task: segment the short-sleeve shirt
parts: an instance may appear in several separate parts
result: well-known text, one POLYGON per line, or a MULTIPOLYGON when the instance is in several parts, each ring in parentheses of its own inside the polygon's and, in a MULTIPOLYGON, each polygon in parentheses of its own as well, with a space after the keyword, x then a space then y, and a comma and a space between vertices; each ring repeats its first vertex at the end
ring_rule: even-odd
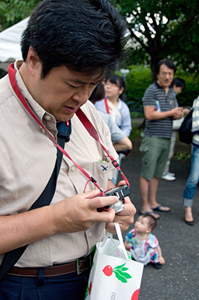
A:
MULTIPOLYGON (((8 76, 5 76, 0 82, 0 155, 1 159, 0 166, 0 215, 12 215, 27 211, 40 195, 45 188, 51 176, 55 165, 57 154, 57 149, 49 137, 36 121, 32 118, 23 106, 11 87, 8 76)), ((15 266, 22 267, 35 267, 50 266, 54 264, 62 264, 71 261, 88 254, 103 235, 105 224, 101 222, 96 222, 86 231, 71 233, 58 233, 30 244, 25 251, 15 266)), ((107 188, 108 180, 114 176, 114 168, 111 162, 102 149, 98 142, 91 137, 76 115, 71 118, 72 131, 69 142, 65 144, 65 149, 72 159, 97 181, 98 185, 105 191, 107 188)), ((84 176, 72 161, 63 155, 63 158, 57 182, 55 193, 50 205, 54 204, 66 198, 68 199, 68 205, 74 205, 68 198, 77 194, 83 193, 88 178, 84 176)), ((57 132, 56 121, 54 116, 44 110, 32 97, 28 91, 17 69, 16 78, 17 84, 28 103, 36 115, 55 138, 57 138, 57 132)), ((99 118, 95 108, 88 100, 81 108, 96 129, 99 135, 101 142, 115 159, 119 158, 112 144, 108 128, 101 118, 99 118)), ((86 191, 97 189, 90 181, 86 187, 86 191)), ((15 64, 15 69, 21 62, 15 64)), ((0 262, 4 256, 0 255, 0 262)))
MULTIPOLYGON (((150 256, 151 260, 151 262, 154 262, 154 257, 156 261, 156 254, 158 253, 158 249, 159 243, 157 237, 151 233, 149 233, 147 238, 144 240, 140 240, 137 235, 137 233, 135 229, 133 229, 126 235, 125 240, 130 243, 131 247, 132 250, 139 249, 141 255, 141 252, 143 252, 143 256, 147 254, 147 252, 150 256)), ((145 262, 143 261, 142 261, 143 263, 145 262)))
POLYGON ((117 143, 121 141, 125 136, 124 132, 116 125, 109 114, 104 113, 100 111, 98 111, 101 116, 105 122, 108 126, 111 133, 111 139, 113 143, 117 143))
MULTIPOLYGON (((120 118, 114 111, 110 111, 110 114, 113 115, 113 116, 116 121, 117 126, 122 130, 127 137, 129 137, 130 134, 132 129, 130 111, 126 103, 119 98, 118 101, 117 107, 116 107, 120 114, 120 118)), ((107 113, 105 104, 104 99, 101 100, 96 102, 95 105, 96 109, 105 113, 107 113)))
MULTIPOLYGON (((165 94, 165 90, 161 87, 159 86, 157 82, 151 84, 146 90, 142 100, 143 102, 143 106, 154 106, 157 111, 161 111, 162 112, 171 110, 178 105, 177 102, 176 95, 173 89, 174 88, 169 87, 169 90, 167 95, 165 94)), ((173 117, 168 117, 163 119, 157 120, 145 120, 145 128, 144 133, 149 136, 164 138, 171 138, 172 132, 173 117)))

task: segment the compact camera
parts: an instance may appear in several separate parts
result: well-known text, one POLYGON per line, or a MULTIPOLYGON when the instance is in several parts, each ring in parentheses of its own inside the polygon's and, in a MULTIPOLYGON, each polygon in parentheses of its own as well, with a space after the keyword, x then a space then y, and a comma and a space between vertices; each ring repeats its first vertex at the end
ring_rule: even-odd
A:
POLYGON ((131 192, 130 187, 129 189, 128 185, 124 185, 124 186, 112 188, 113 189, 108 190, 105 192, 105 196, 117 196, 119 199, 119 201, 114 204, 109 206, 110 207, 112 207, 115 211, 117 213, 123 210, 124 208, 124 204, 123 206, 124 201, 124 197, 129 196, 131 192))

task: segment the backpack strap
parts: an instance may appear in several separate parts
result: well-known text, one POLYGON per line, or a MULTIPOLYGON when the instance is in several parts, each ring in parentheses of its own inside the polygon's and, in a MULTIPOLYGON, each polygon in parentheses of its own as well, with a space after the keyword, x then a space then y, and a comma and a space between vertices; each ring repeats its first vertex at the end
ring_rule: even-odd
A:
MULTIPOLYGON (((62 160, 63 154, 59 149, 58 147, 57 149, 57 158, 53 172, 45 188, 42 193, 39 197, 33 204, 30 208, 29 210, 31 210, 45 206, 49 205, 52 200, 53 197, 55 192, 57 180, 62 160)), ((0 281, 8 271, 12 268, 22 255, 26 249, 28 245, 25 245, 25 246, 15 249, 6 253, 5 254, 2 263, 0 267, 0 281)), ((71 123, 69 127, 69 128, 62 129, 65 127, 63 123, 65 123, 66 122, 61 122, 62 131, 58 133, 58 142, 61 147, 64 148, 64 146, 65 142, 69 141, 69 137, 71 132, 71 123)))

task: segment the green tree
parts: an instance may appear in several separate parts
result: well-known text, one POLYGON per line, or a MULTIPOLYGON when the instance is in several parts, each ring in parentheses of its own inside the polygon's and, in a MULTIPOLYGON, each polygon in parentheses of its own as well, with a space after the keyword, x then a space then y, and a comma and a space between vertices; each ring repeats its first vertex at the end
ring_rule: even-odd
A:
POLYGON ((186 71, 199 73, 199 50, 199 37, 198 33, 199 25, 199 0, 188 0, 141 0, 137 1, 131 0, 112 0, 119 9, 121 14, 126 18, 132 42, 132 47, 131 64, 145 63, 150 64, 152 72, 152 82, 156 79, 155 69, 159 60, 165 58, 170 58, 179 66, 186 71))
POLYGON ((3 0, 5 1, 0 1, 0 21, 1 29, 0 31, 5 29, 10 26, 13 25, 18 22, 29 16, 30 13, 34 8, 41 0, 3 0))

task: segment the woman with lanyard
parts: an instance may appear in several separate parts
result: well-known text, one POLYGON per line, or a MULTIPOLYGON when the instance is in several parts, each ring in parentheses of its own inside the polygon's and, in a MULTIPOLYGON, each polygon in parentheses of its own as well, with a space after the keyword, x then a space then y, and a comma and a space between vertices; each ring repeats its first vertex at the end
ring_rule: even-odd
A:
POLYGON ((125 134, 128 138, 129 137, 132 127, 131 122, 131 118, 129 109, 125 102, 124 103, 123 98, 125 91, 125 83, 122 77, 113 74, 109 77, 107 77, 104 84, 106 97, 100 101, 98 101, 95 105, 96 109, 103 112, 108 113, 111 115, 118 126, 125 134))

